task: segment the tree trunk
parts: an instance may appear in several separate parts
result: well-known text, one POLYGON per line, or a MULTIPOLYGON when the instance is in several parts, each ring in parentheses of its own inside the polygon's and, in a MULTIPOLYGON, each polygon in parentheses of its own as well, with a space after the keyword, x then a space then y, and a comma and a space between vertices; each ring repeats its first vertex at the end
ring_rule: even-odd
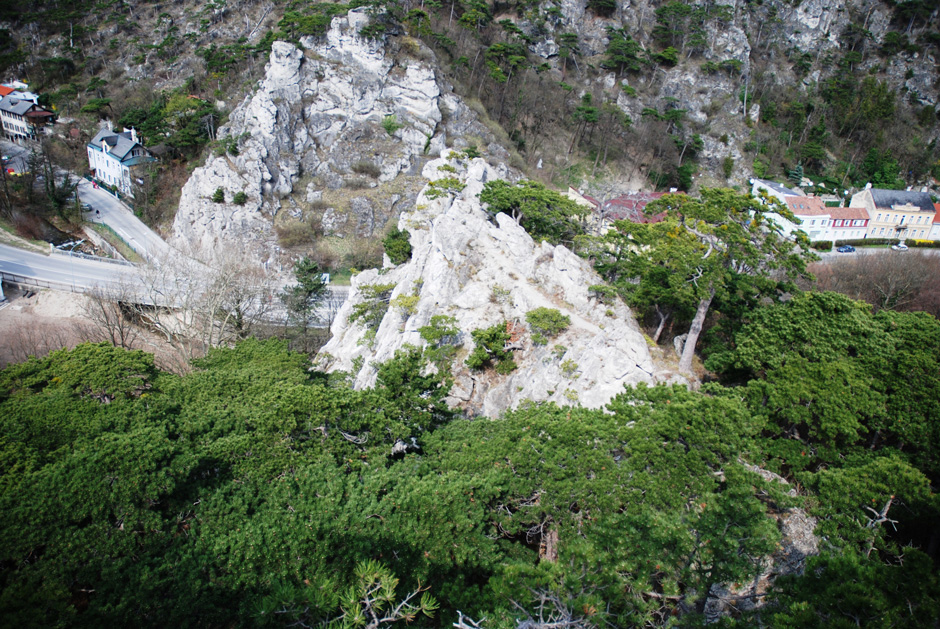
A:
POLYGON ((660 337, 665 327, 666 323, 669 318, 670 314, 662 312, 658 305, 655 308, 660 320, 657 328, 653 337, 653 341, 658 343, 660 337))
POLYGON ((697 340, 702 331, 705 319, 715 294, 715 289, 710 289, 708 295, 700 300, 688 334, 682 353, 679 364, 679 371, 687 374, 691 374, 695 347, 697 343, 697 340))

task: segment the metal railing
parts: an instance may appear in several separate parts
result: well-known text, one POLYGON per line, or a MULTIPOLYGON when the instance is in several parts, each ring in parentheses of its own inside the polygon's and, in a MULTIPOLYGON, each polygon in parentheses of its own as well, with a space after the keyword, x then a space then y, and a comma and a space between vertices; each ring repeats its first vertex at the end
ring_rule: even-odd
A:
POLYGON ((123 260, 110 259, 83 253, 81 252, 68 252, 57 249, 53 249, 52 253, 63 256, 80 258, 88 260, 133 267, 133 263, 123 260))
POLYGON ((86 289, 80 286, 75 286, 68 283, 40 279, 11 273, 4 271, 0 271, 0 277, 4 282, 21 286, 30 286, 77 293, 84 293, 86 289))

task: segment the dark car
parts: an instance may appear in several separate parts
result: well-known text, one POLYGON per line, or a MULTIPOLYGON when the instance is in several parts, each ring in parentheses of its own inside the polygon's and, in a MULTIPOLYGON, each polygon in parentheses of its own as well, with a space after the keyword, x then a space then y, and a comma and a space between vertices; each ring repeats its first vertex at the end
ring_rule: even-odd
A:
POLYGON ((844 245, 837 248, 837 252, 844 253, 855 252, 856 248, 850 245, 844 245))

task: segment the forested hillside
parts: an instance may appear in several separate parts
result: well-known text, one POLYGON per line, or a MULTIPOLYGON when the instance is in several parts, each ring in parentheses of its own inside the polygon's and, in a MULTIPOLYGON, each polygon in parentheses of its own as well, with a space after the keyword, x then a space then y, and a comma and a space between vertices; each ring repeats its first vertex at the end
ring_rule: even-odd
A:
POLYGON ((354 392, 340 374, 309 373, 303 356, 289 353, 280 342, 245 341, 232 349, 215 350, 184 377, 159 372, 148 354, 89 344, 0 371, 0 499, 4 516, 0 528, 0 615, 3 626, 190 626, 285 625, 385 626, 398 617, 422 626, 531 626, 701 626, 704 614, 729 626, 818 627, 933 626, 940 613, 940 587, 936 570, 940 431, 940 324, 928 314, 880 312, 832 293, 808 293, 750 312, 728 346, 712 346, 708 362, 722 380, 696 391, 662 386, 627 389, 602 410, 529 405, 493 419, 457 417, 440 403, 449 386, 445 376, 419 376, 433 352, 411 349, 380 366, 376 388, 354 392))
POLYGON ((623 185, 692 188, 700 179, 710 185, 742 182, 749 176, 805 174, 831 191, 871 183, 885 188, 921 184, 940 174, 937 131, 938 79, 936 61, 940 42, 936 0, 880 1, 699 3, 685 1, 620 3, 610 0, 488 3, 483 1, 318 3, 298 0, 266 2, 217 0, 200 5, 114 0, 92 4, 77 2, 6 3, 1 16, 0 69, 31 81, 64 115, 78 115, 84 127, 100 116, 139 127, 149 145, 166 144, 181 158, 194 159, 236 101, 251 92, 273 41, 323 37, 332 17, 365 5, 374 20, 362 33, 406 54, 417 38, 434 48, 440 74, 505 130, 504 141, 516 152, 515 165, 556 184, 585 183, 598 175, 623 185))

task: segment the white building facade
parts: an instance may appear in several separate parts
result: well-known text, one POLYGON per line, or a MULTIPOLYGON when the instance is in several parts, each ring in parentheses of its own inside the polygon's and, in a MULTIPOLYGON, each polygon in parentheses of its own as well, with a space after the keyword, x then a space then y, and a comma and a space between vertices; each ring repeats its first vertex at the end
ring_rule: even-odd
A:
POLYGON ((126 129, 119 133, 106 128, 100 131, 87 146, 89 165, 96 180, 114 187, 128 196, 133 196, 132 172, 135 166, 155 161, 147 149, 140 144, 135 129, 126 129))

